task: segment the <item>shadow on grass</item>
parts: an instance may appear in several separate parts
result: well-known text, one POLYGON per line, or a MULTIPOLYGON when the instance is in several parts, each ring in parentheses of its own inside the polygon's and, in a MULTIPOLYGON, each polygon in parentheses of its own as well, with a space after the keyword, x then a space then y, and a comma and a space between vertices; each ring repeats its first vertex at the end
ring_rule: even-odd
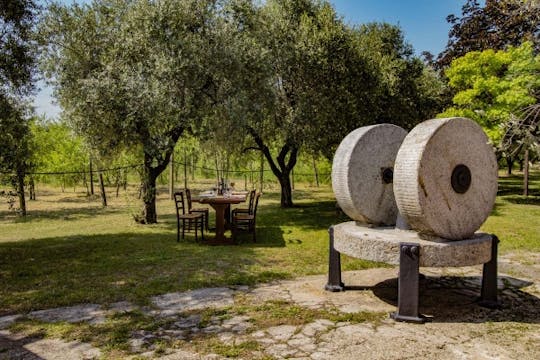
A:
POLYGON ((535 205, 540 205, 540 194, 536 196, 528 196, 528 197, 516 195, 512 196, 505 196, 504 199, 505 200, 509 202, 514 204, 535 205))
MULTIPOLYGON (((177 244, 175 230, 143 233, 128 233, 59 237, 0 244, 0 314, 71 305, 79 303, 98 303, 103 304, 124 300, 145 304, 150 296, 195 288, 234 285, 248 285, 291 277, 277 266, 273 268, 257 255, 252 245, 230 246, 206 246, 195 243, 191 235, 184 241, 177 244)), ((279 234, 275 228, 260 228, 261 243, 254 246, 280 246, 279 234), (264 235, 271 235, 266 241, 264 235)))
MULTIPOLYGON (((500 176, 498 180, 498 186, 499 184, 498 193, 499 196, 512 195, 521 195, 523 192, 523 175, 508 175, 506 176, 500 176)), ((531 171, 529 178, 529 185, 530 195, 535 196, 540 196, 540 172, 536 171, 531 171)))
POLYGON ((315 202, 298 204, 291 208, 281 208, 273 204, 267 204, 260 207, 261 211, 257 215, 257 221, 262 225, 270 224, 282 226, 291 226, 298 227, 304 230, 313 230, 327 228, 331 225, 341 222, 350 220, 348 217, 336 211, 336 202, 329 200, 323 200, 315 202))
POLYGON ((38 335, 27 337, 17 338, 17 340, 13 340, 6 337, 0 334, 0 347, 2 356, 2 359, 13 359, 36 360, 40 360, 45 358, 39 356, 26 348, 27 345, 39 340, 45 336, 43 335, 38 335))
MULTIPOLYGON (((26 217, 15 217, 13 211, 0 211, 0 220, 12 217, 16 223, 24 223, 44 220, 69 220, 99 216, 103 216, 125 212, 126 210, 119 207, 103 207, 100 205, 92 205, 94 206, 80 207, 71 207, 63 209, 59 209, 57 208, 49 210, 29 210, 26 217)), ((126 216, 130 216, 127 213, 126 216)))
MULTIPOLYGON (((503 290, 499 290, 498 299, 501 303, 501 309, 489 309, 482 307, 478 304, 481 290, 480 288, 481 278, 472 276, 464 277, 444 276, 440 277, 427 277, 420 282, 420 313, 430 317, 432 322, 447 323, 473 323, 496 322, 508 322, 506 321, 540 324, 540 298, 521 290, 521 288, 529 286, 533 283, 505 276, 499 276, 499 280, 506 284, 512 284, 503 290)), ((389 304, 397 306, 397 277, 381 282, 370 288, 377 297, 389 304)))

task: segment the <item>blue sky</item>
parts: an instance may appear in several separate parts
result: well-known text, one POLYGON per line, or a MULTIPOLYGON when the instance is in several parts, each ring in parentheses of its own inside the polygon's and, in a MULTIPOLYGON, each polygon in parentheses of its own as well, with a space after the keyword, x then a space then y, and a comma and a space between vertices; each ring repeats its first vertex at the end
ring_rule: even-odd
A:
MULTIPOLYGON (((447 43, 450 26, 445 20, 447 15, 452 14, 460 15, 462 6, 466 0, 330 0, 338 12, 349 24, 353 25, 376 21, 381 22, 386 22, 399 25, 403 30, 406 41, 412 45, 417 55, 424 51, 429 51, 435 55, 441 52, 447 43)), ((52 90, 41 83, 37 85, 43 89, 36 95, 34 104, 38 114, 45 114, 51 118, 56 117, 60 111, 58 107, 52 103, 52 90)), ((77 0, 74 2, 90 2, 86 0, 77 0)), ((66 3, 72 3, 72 0, 62 0, 66 3)))

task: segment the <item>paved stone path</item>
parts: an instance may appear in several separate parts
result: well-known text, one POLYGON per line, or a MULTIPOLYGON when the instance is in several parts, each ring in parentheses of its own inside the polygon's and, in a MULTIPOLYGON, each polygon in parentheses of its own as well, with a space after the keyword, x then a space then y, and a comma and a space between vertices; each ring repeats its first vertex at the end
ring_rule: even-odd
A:
MULTIPOLYGON (((361 312, 386 313, 395 310, 397 292, 396 268, 382 268, 344 273, 343 281, 352 288, 342 293, 330 293, 323 290, 326 276, 312 276, 253 287, 210 288, 160 295, 151 299, 152 307, 139 309, 128 302, 115 303, 105 308, 97 304, 85 304, 69 307, 30 312, 25 316, 47 322, 88 322, 94 324, 104 323, 110 314, 138 309, 148 315, 169 320, 168 325, 153 331, 133 329, 129 343, 134 356, 165 359, 224 359, 218 354, 197 353, 195 347, 189 345, 193 339, 212 337, 224 345, 233 346, 251 342, 258 345, 246 358, 253 359, 404 359, 410 358, 435 359, 540 359, 540 254, 532 254, 525 259, 512 255, 500 259, 501 273, 499 279, 500 298, 504 305, 500 310, 490 310, 479 307, 474 301, 479 294, 481 267, 449 269, 421 268, 427 279, 422 281, 421 312, 432 317, 432 322, 421 325, 399 323, 387 318, 378 321, 354 322, 345 321, 337 322, 321 318, 301 325, 287 324, 258 329, 247 315, 203 317, 201 311, 209 308, 216 309, 229 307, 241 300, 243 304, 259 304, 280 300, 311 309, 336 309, 339 313, 352 314, 361 312), (185 340, 186 348, 157 350, 158 340, 185 340)), ((22 315, 0 317, 0 359, 92 359, 104 356, 101 350, 89 344, 52 339, 27 338, 6 329, 22 315)))

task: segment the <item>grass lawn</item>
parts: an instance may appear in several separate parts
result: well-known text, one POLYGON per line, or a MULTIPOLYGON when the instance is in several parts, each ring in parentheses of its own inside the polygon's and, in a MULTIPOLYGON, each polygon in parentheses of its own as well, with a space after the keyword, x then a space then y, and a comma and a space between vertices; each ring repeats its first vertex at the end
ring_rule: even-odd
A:
MULTIPOLYGON (((265 192, 259 205, 257 232, 258 243, 251 243, 249 234, 240 246, 206 246, 195 243, 191 234, 184 242, 176 243, 176 225, 173 203, 165 192, 159 195, 158 204, 159 223, 154 225, 137 225, 130 215, 136 211, 134 198, 122 193, 119 198, 109 197, 109 207, 103 209, 98 198, 86 198, 85 193, 65 192, 48 188, 38 189, 38 200, 29 203, 29 214, 26 220, 17 219, 0 203, 0 315, 82 303, 105 304, 123 300, 145 305, 151 295, 210 286, 249 284, 310 274, 321 274, 327 271, 328 241, 327 228, 332 224, 347 220, 335 212, 335 202, 329 186, 318 188, 298 188, 294 193, 296 208, 284 209, 279 208, 279 192, 273 191, 265 192)), ((535 171, 531 187, 533 196, 526 198, 519 195, 521 180, 519 176, 500 178, 500 191, 495 210, 481 230, 496 233, 501 240, 501 251, 530 250, 540 252, 540 173, 535 171)), ((344 271, 384 265, 344 257, 342 264, 344 271)))

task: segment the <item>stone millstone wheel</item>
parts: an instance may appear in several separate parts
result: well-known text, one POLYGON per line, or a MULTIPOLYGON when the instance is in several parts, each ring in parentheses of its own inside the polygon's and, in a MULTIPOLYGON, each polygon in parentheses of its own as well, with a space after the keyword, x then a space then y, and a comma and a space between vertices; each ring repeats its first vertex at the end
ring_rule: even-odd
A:
POLYGON ((496 157, 487 137, 480 126, 466 118, 431 119, 418 125, 407 135, 397 155, 394 178, 394 190, 399 210, 413 229, 421 233, 433 235, 452 240, 464 239, 472 236, 479 228, 489 215, 493 207, 497 191, 498 170, 496 157))
POLYGON ((407 133, 404 129, 389 123, 358 128, 347 135, 340 144, 334 156, 332 170, 332 185, 337 200, 341 208, 351 219, 378 225, 394 225, 396 221, 397 211, 393 190, 393 170, 395 158, 398 150, 407 133))

